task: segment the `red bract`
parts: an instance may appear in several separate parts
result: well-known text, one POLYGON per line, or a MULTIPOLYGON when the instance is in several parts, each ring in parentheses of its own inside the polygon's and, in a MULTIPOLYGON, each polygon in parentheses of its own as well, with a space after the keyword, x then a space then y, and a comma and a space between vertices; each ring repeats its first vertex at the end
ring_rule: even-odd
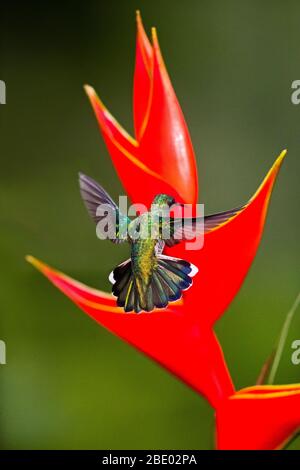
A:
POLYGON ((282 448, 288 438, 299 428, 300 420, 300 385, 291 385, 285 386, 255 386, 246 388, 227 398, 219 407, 216 414, 217 430, 217 448, 225 450, 241 450, 245 449, 254 450, 260 449, 265 450, 269 450, 282 448))
POLYGON ((271 192, 286 151, 283 151, 276 161, 263 182, 255 194, 245 206, 244 209, 222 226, 209 232, 205 236, 203 249, 196 251, 191 250, 184 252, 184 245, 180 244, 173 249, 174 256, 185 258, 199 267, 199 272, 195 278, 193 288, 188 291, 185 296, 185 302, 189 307, 191 315, 201 316, 201 322, 211 325, 219 318, 236 294, 255 256, 262 234, 271 192), (192 306, 198 305, 197 310, 192 306))
POLYGON ((219 402, 233 393, 233 386, 224 360, 222 351, 214 334, 210 328, 201 328, 199 322, 191 321, 182 301, 178 301, 162 311, 158 310, 150 314, 125 314, 122 309, 116 306, 116 301, 112 296, 105 293, 88 287, 53 269, 31 257, 27 257, 29 261, 86 313, 103 326, 140 350, 165 367, 197 391, 205 395, 213 407, 217 407, 219 402))
POLYGON ((197 187, 198 183, 195 159, 191 141, 185 121, 162 58, 155 29, 152 30, 153 46, 149 43, 138 13, 137 20, 137 35, 136 62, 134 82, 134 117, 136 133, 136 139, 132 138, 114 119, 97 96, 93 88, 86 86, 86 90, 94 110, 105 141, 119 176, 127 193, 134 202, 142 202, 149 206, 157 193, 164 193, 174 196, 178 202, 197 203, 197 187))
MULTIPOLYGON (((27 257, 44 275, 86 313, 103 326, 159 363, 205 397, 216 410, 217 426, 217 444, 219 448, 275 448, 289 435, 299 420, 299 416, 293 414, 291 406, 300 396, 299 390, 285 392, 284 398, 277 389, 272 393, 262 395, 266 388, 253 388, 236 393, 219 344, 212 328, 236 294, 254 258, 262 233, 272 188, 286 151, 283 151, 276 161, 258 190, 240 212, 225 223, 205 235, 204 246, 200 251, 185 251, 184 243, 169 251, 174 255, 187 259, 198 266, 199 272, 191 289, 185 293, 183 299, 163 310, 157 310, 151 313, 126 314, 116 306, 116 300, 110 295, 88 287, 53 269, 32 257, 27 257), (282 407, 282 419, 272 420, 272 429, 263 430, 272 412, 273 406, 282 407), (255 417, 260 415, 263 402, 266 406, 266 422, 254 433, 255 417)), ((132 201, 149 205, 156 194, 166 193, 175 197, 177 201, 185 203, 196 203, 198 185, 194 153, 185 121, 162 59, 155 30, 152 34, 152 45, 148 40, 138 14, 137 28, 136 62, 134 80, 134 114, 135 138, 131 137, 115 120, 101 102, 91 87, 86 88, 103 136, 119 177, 132 201)))

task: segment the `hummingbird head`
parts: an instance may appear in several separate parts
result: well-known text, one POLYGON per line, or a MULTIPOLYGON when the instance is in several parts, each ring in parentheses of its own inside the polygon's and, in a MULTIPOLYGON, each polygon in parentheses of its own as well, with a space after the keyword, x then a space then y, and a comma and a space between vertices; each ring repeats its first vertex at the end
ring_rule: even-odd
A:
POLYGON ((172 197, 165 194, 160 194, 156 195, 153 201, 153 204, 158 206, 162 208, 170 208, 171 206, 175 204, 175 199, 172 197))

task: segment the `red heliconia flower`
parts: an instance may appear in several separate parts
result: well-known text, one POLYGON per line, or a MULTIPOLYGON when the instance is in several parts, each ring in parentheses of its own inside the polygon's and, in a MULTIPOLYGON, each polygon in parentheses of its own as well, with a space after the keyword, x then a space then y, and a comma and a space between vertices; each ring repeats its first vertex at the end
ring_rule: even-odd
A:
POLYGON ((300 419, 300 384, 295 385, 283 385, 277 386, 273 385, 255 386, 242 389, 226 399, 219 407, 216 413, 217 439, 217 448, 225 450, 272 450, 282 448, 288 439, 299 429, 300 419))
MULTIPOLYGON (((283 388, 284 400, 278 390, 263 397, 264 387, 247 389, 236 393, 222 351, 212 327, 235 296, 253 260, 261 238, 271 192, 278 172, 286 152, 284 150, 276 161, 258 190, 241 211, 225 223, 205 235, 203 248, 198 251, 184 251, 183 243, 169 250, 172 254, 186 259, 199 267, 199 273, 195 278, 193 287, 184 294, 183 299, 162 310, 156 310, 151 313, 126 314, 118 307, 113 296, 86 286, 32 257, 27 257, 48 279, 86 313, 103 326, 156 361, 204 396, 216 410, 217 428, 217 447, 222 448, 248 447, 253 448, 275 448, 291 433, 300 417, 292 413, 291 405, 300 399, 299 388, 283 388), (280 401, 283 420, 272 418, 272 428, 264 433, 261 424, 254 434, 255 418, 261 418, 262 403, 266 403, 265 414, 265 424, 280 401)), ((137 18, 137 39, 134 81, 134 116, 135 138, 131 137, 116 121, 101 102, 90 85, 86 89, 94 110, 103 136, 119 177, 132 201, 149 205, 157 193, 164 193, 174 196, 178 202, 196 204, 198 183, 194 152, 185 121, 162 58, 155 30, 152 30, 152 45, 147 38, 138 13, 137 18)))

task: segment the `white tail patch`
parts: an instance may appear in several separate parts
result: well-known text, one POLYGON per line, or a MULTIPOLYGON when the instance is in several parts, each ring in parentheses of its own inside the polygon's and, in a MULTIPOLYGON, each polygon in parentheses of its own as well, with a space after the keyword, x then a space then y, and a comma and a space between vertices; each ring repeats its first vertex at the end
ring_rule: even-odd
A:
MULTIPOLYGON (((114 277, 114 269, 109 275, 109 277, 108 278, 111 283, 111 284, 115 284, 116 280, 114 277)), ((117 266, 117 267, 122 266, 124 266, 131 262, 131 258, 128 259, 122 263, 117 266)))

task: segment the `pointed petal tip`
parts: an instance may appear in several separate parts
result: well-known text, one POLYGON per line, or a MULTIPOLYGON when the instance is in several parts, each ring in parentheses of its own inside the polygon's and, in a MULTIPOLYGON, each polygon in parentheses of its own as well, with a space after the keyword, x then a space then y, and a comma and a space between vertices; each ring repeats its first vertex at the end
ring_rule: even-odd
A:
POLYGON ((86 93, 89 97, 96 94, 94 88, 91 86, 87 84, 84 84, 83 87, 86 93))
POLYGON ((275 163, 275 165, 280 166, 282 163, 287 154, 287 149, 283 149, 285 150, 282 150, 280 154, 276 160, 275 163))
POLYGON ((62 278, 67 276, 65 275, 60 271, 52 267, 40 260, 31 255, 26 255, 24 259, 40 272, 47 277, 52 276, 59 276, 62 278))
POLYGON ((141 13, 139 9, 137 9, 135 13, 136 13, 136 21, 138 26, 142 26, 142 20, 141 13))
POLYGON ((26 261, 32 265, 38 270, 42 272, 45 272, 46 268, 47 270, 47 265, 41 261, 31 255, 26 255, 25 258, 26 261))
MULTIPOLYGON (((255 193, 254 194, 250 199, 248 204, 257 198, 257 197, 264 189, 265 188, 269 188, 269 196, 270 196, 272 188, 276 179, 278 173, 280 169, 284 159, 287 154, 287 149, 283 149, 275 161, 267 174, 255 193)), ((266 199, 267 203, 268 203, 269 199, 266 199)))
POLYGON ((287 149, 283 149, 285 150, 282 150, 276 159, 270 170, 268 175, 267 175, 268 177, 270 173, 278 172, 287 154, 287 149))
POLYGON ((151 30, 151 35, 153 48, 154 52, 156 55, 157 59, 159 62, 163 62, 163 59, 161 51, 159 42, 157 29, 156 27, 152 27, 151 30))
POLYGON ((94 110, 98 104, 101 107, 99 108, 103 108, 102 104, 95 90, 92 86, 85 84, 83 88, 94 110))
POLYGON ((149 54, 151 50, 151 45, 148 38, 147 34, 146 34, 141 15, 140 10, 136 10, 136 15, 137 31, 140 37, 143 41, 143 45, 147 48, 149 54))
POLYGON ((278 157, 276 159, 268 174, 266 178, 268 178, 273 172, 274 176, 276 176, 287 154, 287 149, 283 149, 285 150, 282 150, 278 157))
POLYGON ((91 85, 84 85, 84 89, 88 97, 93 109, 99 124, 102 131, 112 133, 114 140, 124 147, 130 152, 134 152, 138 145, 136 140, 121 126, 111 114, 110 112, 99 97, 95 90, 91 85))
MULTIPOLYGON (((276 159, 265 179, 266 180, 268 180, 273 174, 274 181, 277 174, 280 169, 285 157, 286 157, 287 153, 287 149, 283 149, 285 150, 282 150, 278 157, 276 159)), ((263 183, 264 185, 264 182, 263 183)))
POLYGON ((86 84, 85 86, 84 84, 84 89, 94 109, 96 109, 96 107, 102 111, 102 112, 107 114, 110 115, 109 111, 108 110, 100 98, 95 90, 92 86, 86 84))
POLYGON ((146 68, 148 74, 152 73, 151 72, 151 64, 152 50, 152 46, 150 42, 147 34, 144 27, 141 15, 139 10, 137 10, 136 13, 137 36, 137 44, 139 47, 143 57, 144 65, 146 68))
POLYGON ((93 107, 97 104, 103 111, 106 111, 106 108, 103 103, 100 99, 95 90, 93 87, 87 84, 85 84, 84 87, 83 87, 93 107))
POLYGON ((152 27, 151 29, 152 43, 154 54, 154 69, 155 67, 155 62, 157 65, 158 71, 161 76, 165 82, 165 86, 167 86, 174 93, 175 93, 172 87, 165 62, 162 54, 158 38, 158 35, 156 27, 152 27))
POLYGON ((272 178, 273 176, 273 180, 275 183, 275 180, 283 162, 287 154, 287 149, 283 149, 275 161, 268 174, 266 178, 266 179, 270 177, 272 178))
POLYGON ((158 47, 159 47, 157 31, 156 27, 152 27, 151 30, 151 35, 153 43, 153 46, 158 47))

